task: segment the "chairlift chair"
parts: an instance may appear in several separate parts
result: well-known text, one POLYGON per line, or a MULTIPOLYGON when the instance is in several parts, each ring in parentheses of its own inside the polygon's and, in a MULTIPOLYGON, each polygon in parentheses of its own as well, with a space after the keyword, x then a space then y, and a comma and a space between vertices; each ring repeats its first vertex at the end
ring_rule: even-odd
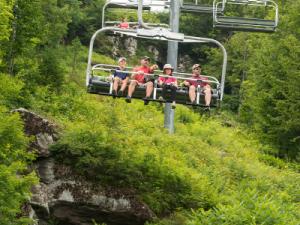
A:
MULTIPOLYGON (((95 32, 91 39, 90 44, 88 62, 86 77, 86 84, 88 93, 112 96, 112 87, 113 81, 108 79, 107 76, 98 76, 97 72, 101 71, 110 74, 112 70, 114 70, 118 67, 113 65, 99 64, 91 66, 94 41, 98 34, 104 32, 110 32, 117 33, 137 38, 143 38, 155 40, 170 41, 176 41, 182 43, 213 43, 218 45, 221 49, 223 53, 223 61, 221 81, 220 83, 215 77, 210 76, 206 76, 208 80, 204 81, 210 84, 213 90, 212 93, 212 100, 211 107, 218 106, 223 97, 227 59, 227 54, 225 49, 221 43, 213 39, 189 36, 179 33, 175 33, 163 28, 157 28, 149 30, 145 29, 122 29, 114 27, 105 27, 95 32)), ((150 100, 157 102, 162 91, 157 85, 157 78, 160 76, 167 76, 162 74, 162 71, 155 71, 154 74, 145 74, 155 80, 154 90, 150 100)), ((188 104, 189 100, 188 89, 181 86, 177 91, 176 102, 180 104, 188 104)), ((204 106, 204 96, 199 83, 196 95, 196 106, 204 106)), ((145 95, 145 87, 137 87, 132 97, 135 98, 142 99, 145 95)), ((179 81, 190 79, 191 74, 174 72, 173 74, 177 79, 179 81)), ((126 73, 134 73, 130 72, 126 71, 126 73)))
MULTIPOLYGON (((120 24, 121 21, 108 21, 104 20, 106 19, 105 14, 106 16, 106 10, 111 8, 122 9, 138 9, 138 4, 134 1, 124 1, 116 0, 118 1, 112 0, 107 0, 105 4, 102 9, 102 27, 105 27, 106 25, 110 26, 112 25, 116 25, 120 24)), ((150 5, 148 4, 143 4, 143 10, 150 10, 150 5)))
MULTIPOLYGON (((125 1, 115 0, 107 0, 105 4, 102 9, 102 27, 118 25, 122 22, 120 21, 107 21, 105 20, 106 10, 111 8, 116 9, 129 9, 127 10, 133 9, 137 10, 138 8, 138 0, 129 0, 125 1)), ((141 8, 145 11, 150 11, 151 7, 154 6, 162 6, 161 2, 165 3, 169 1, 167 0, 164 1, 154 0, 143 1, 143 8, 141 8)), ((163 27, 168 28, 169 26, 168 24, 154 23, 147 23, 145 24, 151 27, 163 27)), ((138 22, 128 22, 129 25, 134 27, 138 26, 138 22)))
MULTIPOLYGON (((113 77, 109 76, 99 76, 95 75, 96 71, 104 71, 109 74, 116 69, 110 69, 105 66, 107 65, 100 65, 100 64, 92 69, 94 75, 92 77, 90 83, 88 87, 88 92, 90 93, 104 95, 108 96, 112 96, 113 84, 113 77)), ((149 101, 159 101, 159 97, 162 96, 162 88, 158 86, 158 77, 168 77, 161 71, 155 71, 155 74, 144 74, 150 79, 154 79, 154 89, 153 94, 149 101)), ((214 107, 218 106, 220 95, 220 83, 216 78, 208 76, 203 76, 209 79, 204 82, 209 83, 212 87, 212 99, 211 106, 214 107)), ((181 104, 187 105, 192 103, 189 103, 188 90, 187 88, 181 85, 177 90, 176 103, 181 104)), ((196 106, 205 106, 204 101, 204 95, 200 86, 201 81, 199 81, 199 85, 197 88, 196 102, 197 102, 196 106)), ((145 95, 145 87, 137 87, 133 94, 132 98, 138 99, 142 99, 145 95)), ((178 82, 189 79, 193 75, 185 73, 189 77, 182 76, 178 73, 173 73, 173 77, 177 78, 178 82)), ((167 93, 166 101, 169 102, 169 93, 167 93)), ((135 72, 126 71, 126 73, 132 74, 135 72)), ((125 95, 117 97, 126 97, 126 92, 125 95)))
MULTIPOLYGON (((107 0, 105 6, 104 4, 104 8, 121 8, 134 9, 138 9, 138 3, 137 1, 129 0, 125 1, 119 0, 107 0)), ((143 9, 146 10, 150 10, 150 5, 148 1, 147 2, 145 1, 143 5, 143 9)))
POLYGON ((274 1, 270 0, 226 0, 225 8, 222 1, 218 0, 214 0, 213 8, 214 6, 213 15, 213 26, 217 28, 235 30, 259 32, 274 32, 278 24, 278 5, 274 1), (245 17, 233 16, 234 10, 231 9, 235 7, 241 7, 244 9, 248 9, 257 10, 261 9, 268 13, 273 14, 271 19, 266 19, 265 16, 259 18, 255 17, 247 17, 247 14, 245 17), (223 14, 220 14, 219 12, 221 8, 224 8, 223 14))
MULTIPOLYGON (((207 13, 212 14, 213 12, 214 7, 213 6, 213 1, 209 0, 181 0, 181 8, 180 6, 181 12, 198 13, 207 13)), ((224 7, 226 0, 222 0, 222 6, 217 8, 219 14, 220 13, 224 10, 224 7)))

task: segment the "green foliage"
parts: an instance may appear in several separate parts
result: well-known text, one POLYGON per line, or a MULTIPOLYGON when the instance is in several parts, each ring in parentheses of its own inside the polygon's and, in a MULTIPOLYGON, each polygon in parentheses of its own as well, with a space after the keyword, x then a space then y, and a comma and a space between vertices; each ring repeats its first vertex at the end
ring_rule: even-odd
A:
MULTIPOLYGON (((298 220, 297 195, 299 175, 289 170, 290 166, 281 160, 263 155, 255 150, 272 153, 272 148, 260 144, 255 140, 255 135, 251 135, 234 120, 230 114, 212 118, 200 117, 187 108, 178 106, 176 110, 176 134, 170 137, 162 127, 163 121, 163 116, 156 105, 151 105, 146 108, 137 99, 131 104, 125 104, 123 100, 113 100, 109 98, 98 96, 87 96, 81 88, 72 83, 64 86, 64 90, 60 95, 52 94, 41 88, 37 92, 32 102, 32 107, 56 120, 65 126, 64 136, 52 148, 57 154, 58 159, 74 168, 77 172, 102 185, 132 188, 147 205, 159 215, 164 215, 178 211, 178 215, 154 222, 152 224, 212 224, 216 221, 225 224, 246 222, 253 221, 270 223, 280 218, 279 222, 288 224, 298 220), (195 214, 188 213, 190 208, 195 209, 195 214), (281 213, 286 210, 291 211, 285 216, 281 213), (239 209, 240 216, 234 212, 239 209), (258 211, 260 205, 264 206, 258 211), (220 217, 224 220, 216 220, 220 217)), ((65 59, 66 67, 70 69, 72 58, 68 48, 65 59)), ((109 60, 98 54, 99 60, 109 60)), ((79 52, 78 59, 84 59, 79 52)), ((83 64, 81 71, 85 69, 83 64)))
POLYGON ((27 95, 30 92, 35 92, 36 86, 47 86, 53 89, 59 90, 64 80, 63 72, 60 61, 62 61, 58 52, 57 48, 61 43, 63 36, 67 34, 68 25, 71 21, 71 13, 72 5, 67 3, 63 4, 57 4, 57 0, 42 1, 38 0, 30 1, 25 0, 16 2, 13 20, 10 29, 13 30, 9 40, 2 44, 0 58, 3 54, 5 59, 3 63, 2 71, 7 72, 20 78, 24 81, 24 91, 23 95, 27 95))
POLYGON ((60 62, 62 58, 58 56, 58 51, 55 49, 47 49, 43 54, 42 59, 39 70, 41 74, 41 76, 37 78, 37 82, 41 87, 41 85, 50 87, 52 89, 59 91, 61 88, 63 84, 64 80, 64 71, 60 63, 60 62))
POLYGON ((243 103, 240 112, 242 121, 246 121, 254 127, 260 134, 265 143, 271 143, 280 149, 279 154, 282 157, 287 157, 295 159, 299 159, 300 145, 299 132, 300 122, 299 118, 300 114, 299 109, 300 105, 298 100, 300 95, 299 89, 297 84, 300 82, 299 77, 299 70, 297 60, 300 56, 300 51, 298 45, 299 41, 294 36, 290 35, 280 40, 261 39, 261 44, 265 47, 255 52, 255 61, 252 62, 253 66, 249 69, 248 81, 243 84, 243 103), (268 88, 268 92, 262 92, 260 91, 268 88), (257 99, 257 93, 260 93, 257 99))
POLYGON ((26 148, 28 143, 28 138, 24 137, 23 131, 23 127, 18 115, 8 115, 4 107, 0 107, 0 219, 0 225, 26 225, 31 224, 32 221, 21 215, 21 207, 25 202, 29 200, 30 194, 30 189, 37 180, 34 173, 25 173, 27 163, 33 159, 33 155, 26 152, 26 148))
POLYGON ((158 218, 154 220, 154 221, 150 223, 151 222, 146 222, 146 225, 178 225, 187 224, 187 222, 189 214, 186 212, 176 212, 172 214, 167 218, 161 219, 158 218))
POLYGON ((0 0, 0 68, 1 68, 3 63, 2 61, 5 54, 5 53, 3 50, 4 46, 6 46, 10 35, 11 29, 11 21, 13 18, 14 17, 12 12, 13 10, 14 2, 13 0, 9 1, 4 0, 0 0))
POLYGON ((18 79, 10 77, 6 74, 1 74, 0 72, 0 105, 3 105, 9 107, 16 107, 24 104, 25 100, 21 94, 21 90, 24 86, 23 82, 18 79))
POLYGON ((12 164, 15 161, 22 161, 26 162, 26 161, 31 159, 32 157, 31 155, 25 152, 26 147, 28 143, 28 139, 24 136, 22 128, 22 124, 18 117, 18 115, 6 116, 4 111, 1 107, 1 119, 0 134, 1 140, 0 144, 1 152, 0 160, 1 164, 8 165, 12 164))
MULTIPOLYGON (((229 61, 223 108, 236 114, 224 113, 213 118, 201 117, 185 107, 177 106, 176 111, 176 134, 170 135, 162 128, 163 116, 158 105, 150 105, 146 109, 138 99, 129 105, 122 100, 86 95, 83 89, 87 48, 80 45, 88 45, 92 33, 101 27, 101 11, 104 1, 54 0, 21 0, 15 8, 15 1, 0 1, 0 65, 0 104, 8 108, 27 106, 50 117, 65 127, 63 136, 52 148, 59 161, 74 167, 77 172, 102 185, 130 188, 158 215, 168 217, 151 223, 161 225, 194 224, 297 224, 299 220, 299 184, 298 163, 288 163, 277 156, 299 159, 299 133, 299 49, 300 25, 299 15, 300 1, 289 1, 283 9, 279 31, 273 35, 241 33, 224 33, 213 31, 211 17, 182 14, 180 30, 188 35, 213 37, 224 41, 229 55, 229 61), (234 116, 245 124, 239 125, 234 116), (72 44, 67 47, 62 44, 72 44)), ((17 115, 8 115, 6 109, 0 111, 0 224, 30 224, 19 215, 21 205, 29 196, 29 188, 35 182, 34 174, 24 175, 26 166, 34 157, 24 151, 29 141, 23 136, 22 125, 17 115)), ((186 45, 181 50, 181 54, 188 54, 194 60, 201 63, 209 63, 205 67, 205 74, 220 74, 221 53, 216 49, 186 45)), ((114 64, 115 60, 107 56, 112 50, 112 41, 100 37, 96 42, 95 62, 114 64)), ((128 60, 131 65, 138 63, 138 56, 146 54, 148 45, 156 44, 150 41, 142 41, 137 55, 128 60)), ((149 14, 144 17, 147 22, 169 21, 166 15, 149 14)), ((110 18, 124 17, 121 13, 112 12, 106 15, 110 18)), ((234 13, 241 15, 246 12, 239 8, 234 13)), ((258 11, 250 11, 254 15, 263 15, 258 11)), ((157 44, 162 50, 166 45, 157 44)), ((137 20, 134 14, 129 20, 137 20)))
POLYGON ((0 15, 0 26, 1 28, 0 41, 7 40, 9 39, 11 29, 10 22, 13 17, 13 13, 12 12, 14 4, 14 0, 8 0, 10 1, 5 0, 1 0, 0 3, 0 10, 1 8, 0 15))
MULTIPOLYGON (((233 111, 238 114, 240 120, 256 133, 263 143, 272 147, 272 154, 286 159, 299 161, 300 146, 299 137, 299 107, 299 98, 300 92, 298 87, 299 79, 299 43, 299 19, 296 15, 300 8, 299 1, 292 1, 288 4, 281 6, 279 27, 275 34, 236 33, 229 38, 225 45, 229 58, 225 88, 224 109, 233 111)), ((216 67, 221 61, 221 53, 213 49, 209 52, 210 66, 207 67, 213 74, 216 67)))
POLYGON ((177 221, 188 221, 192 224, 213 224, 218 220, 211 215, 225 219, 219 221, 224 224, 248 222, 255 217, 255 221, 270 224, 280 217, 279 221, 293 224, 297 219, 297 188, 299 176, 288 170, 287 164, 278 160, 273 163, 255 150, 263 147, 257 143, 254 137, 248 134, 237 125, 229 121, 232 125, 226 127, 222 125, 224 118, 220 121, 198 116, 185 107, 178 107, 176 115, 176 134, 171 136, 162 129, 163 119, 156 106, 151 105, 146 108, 137 101, 129 106, 122 101, 103 97, 86 96, 70 87, 66 87, 63 95, 49 98, 49 104, 44 104, 42 110, 58 120, 66 126, 65 133, 58 143, 52 147, 60 161, 73 166, 77 172, 102 185, 131 188, 135 190, 142 200, 147 203, 154 212, 161 215, 179 210, 181 212, 193 208, 197 211, 194 216, 175 216, 153 224, 181 224, 177 221), (286 210, 292 212, 284 216, 280 213, 286 210), (242 216, 238 217, 234 211, 238 209, 242 216), (271 167, 281 168, 282 172, 271 167))
POLYGON ((58 1, 62 4, 69 4, 69 12, 71 17, 71 21, 68 27, 68 34, 66 35, 66 39, 69 43, 76 37, 78 37, 82 43, 88 46, 90 39, 92 35, 96 30, 101 28, 102 24, 101 25, 102 17, 102 8, 105 3, 105 0, 82 1, 76 0, 62 0, 58 1))
POLYGON ((71 127, 69 132, 56 144, 52 148, 53 151, 61 153, 59 155, 64 162, 71 165, 75 165, 76 170, 91 179, 95 179, 103 184, 112 185, 122 187, 130 187, 138 190, 143 199, 158 213, 167 212, 181 205, 198 205, 191 191, 191 182, 187 180, 186 175, 173 171, 169 164, 173 162, 158 156, 157 152, 163 153, 158 149, 166 149, 171 155, 168 145, 171 140, 167 139, 167 143, 160 144, 157 137, 147 138, 141 135, 141 140, 134 138, 140 135, 140 133, 129 135, 132 131, 123 127, 119 127, 118 123, 119 113, 116 111, 111 113, 113 118, 103 117, 95 119, 100 121, 93 126, 80 124, 71 127), (152 142, 159 146, 151 150, 145 142, 150 144, 152 142), (66 154, 71 156, 70 161, 63 159, 66 154), (163 201, 158 202, 159 199, 163 201), (136 146, 131 148, 130 146, 136 146))
POLYGON ((96 220, 92 220, 93 224, 94 225, 107 225, 104 223, 99 224, 96 222, 94 221, 96 220))
POLYGON ((264 224, 268 225, 283 224, 298 224, 299 214, 298 215, 294 213, 297 208, 295 205, 288 205, 284 204, 284 203, 288 197, 286 193, 282 193, 279 198, 274 199, 274 197, 270 195, 260 195, 256 189, 250 189, 253 187, 242 190, 240 194, 240 198, 244 200, 236 202, 235 203, 233 199, 228 205, 220 205, 215 208, 216 209, 205 211, 201 209, 194 213, 194 218, 190 220, 187 224, 199 224, 203 225, 210 224, 235 224, 239 225, 248 224, 264 224))

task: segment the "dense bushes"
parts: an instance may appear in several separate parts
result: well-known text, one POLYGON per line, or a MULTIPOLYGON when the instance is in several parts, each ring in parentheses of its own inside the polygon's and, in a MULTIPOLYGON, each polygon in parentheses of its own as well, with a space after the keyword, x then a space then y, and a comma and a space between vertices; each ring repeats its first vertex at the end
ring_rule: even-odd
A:
MULTIPOLYGON (((64 86, 60 95, 41 87, 36 89, 36 93, 30 95, 30 105, 34 110, 50 117, 65 127, 63 136, 52 148, 59 160, 66 164, 73 166, 74 170, 102 185, 131 188, 158 215, 166 215, 172 213, 169 219, 165 219, 153 224, 240 224, 244 223, 287 224, 295 224, 298 218, 297 194, 299 179, 299 175, 291 171, 277 161, 261 156, 256 149, 268 149, 257 142, 254 135, 250 135, 237 124, 232 121, 226 121, 221 117, 208 118, 199 116, 186 107, 178 106, 176 110, 176 131, 175 135, 169 135, 163 127, 163 116, 158 105, 151 104, 146 108, 139 99, 130 104, 125 104, 123 99, 114 99, 98 96, 89 96, 77 85, 72 83, 64 86), (189 212, 191 208, 195 209, 194 213, 189 212)), ((24 148, 26 141, 21 138, 17 148, 24 148)), ((18 84, 11 82, 13 78, 7 78, 7 82, 22 88, 22 83, 18 84)), ((4 104, 12 105, 17 97, 13 97, 4 104)), ((21 124, 15 123, 16 130, 20 132, 21 124)), ((13 88, 9 88, 1 93, 11 93, 13 88)), ((14 139, 9 139, 5 143, 14 143, 14 139)), ((22 195, 22 200, 27 197, 25 190, 22 195)), ((8 132, 14 134, 14 129, 8 132)), ((24 156, 26 161, 31 159, 24 156)), ((12 151, 16 154, 20 151, 12 151)))
POLYGON ((74 92, 71 88, 55 100, 56 104, 47 105, 47 112, 66 126, 65 133, 58 143, 52 147, 61 161, 70 165, 78 172, 103 185, 111 185, 121 187, 130 187, 158 214, 163 214, 178 211, 178 213, 165 220, 159 221, 155 224, 174 224, 179 221, 186 221, 182 224, 249 224, 254 223, 277 224, 296 224, 298 216, 297 195, 299 175, 289 170, 278 162, 273 166, 282 168, 279 170, 263 163, 266 159, 268 164, 273 164, 256 150, 262 148, 255 138, 247 133, 236 124, 229 127, 222 127, 222 120, 200 117, 187 108, 179 106, 176 112, 176 135, 170 135, 162 128, 163 122, 163 116, 155 103, 146 108, 136 99, 133 104, 125 104, 123 100, 115 100, 103 97, 83 95, 79 92, 74 92), (195 208, 194 214, 187 213, 190 208, 195 208))
POLYGON ((25 175, 22 173, 27 169, 26 167, 27 163, 31 161, 33 157, 32 155, 26 152, 26 148, 28 140, 23 133, 23 127, 18 115, 11 115, 0 105, 0 219, 0 225, 14 225, 18 224, 26 225, 30 224, 30 220, 20 214, 21 207, 25 202, 29 200, 31 186, 37 181, 33 173, 25 175))
POLYGON ((21 105, 24 105, 26 101, 22 95, 20 95, 22 89, 24 85, 23 82, 18 79, 10 77, 6 74, 1 74, 0 72, 0 105, 10 107, 17 107, 21 105))
MULTIPOLYGON (((61 153, 56 155, 66 164, 73 165, 76 171, 104 185, 112 185, 118 187, 129 187, 137 191, 140 196, 147 202, 156 213, 163 213, 170 212, 178 207, 196 207, 202 205, 209 205, 210 203, 204 201, 200 203, 196 193, 193 193, 193 181, 188 175, 188 168, 184 167, 177 171, 176 164, 181 163, 177 160, 166 157, 173 155, 172 151, 169 145, 173 141, 167 136, 163 142, 159 136, 144 135, 137 129, 131 130, 119 124, 119 119, 123 119, 118 111, 111 111, 110 115, 101 114, 101 122, 96 114, 93 117, 95 124, 83 124, 71 125, 67 132, 59 142, 51 148, 52 150, 61 153), (69 156, 66 161, 65 156, 69 156), (112 120, 111 115, 116 121, 112 120)), ((143 129, 149 129, 146 127, 139 127, 143 129)), ((141 119, 139 123, 145 123, 141 119)), ((159 129, 160 134, 164 132, 159 129)))
MULTIPOLYGON (((256 133, 261 142, 270 146, 273 148, 272 154, 283 159, 291 160, 300 162, 300 140, 299 136, 300 118, 299 110, 300 106, 300 90, 298 86, 300 81, 299 70, 300 47, 299 29, 300 23, 298 17, 300 6, 299 1, 289 1, 288 4, 278 2, 279 8, 279 23, 277 31, 273 34, 264 34, 244 32, 235 33, 226 41, 225 46, 228 53, 228 67, 226 79, 224 105, 226 110, 230 110, 236 113, 238 119, 256 133)), ((209 56, 210 60, 209 64, 212 71, 215 71, 221 60, 221 54, 214 49, 209 56)))

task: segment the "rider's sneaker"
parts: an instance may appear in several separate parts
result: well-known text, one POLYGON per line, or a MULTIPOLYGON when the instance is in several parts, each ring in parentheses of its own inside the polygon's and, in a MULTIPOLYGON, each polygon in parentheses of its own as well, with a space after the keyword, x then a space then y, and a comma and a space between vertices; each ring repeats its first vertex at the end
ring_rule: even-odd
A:
POLYGON ((127 96, 125 100, 127 103, 131 103, 131 97, 129 96, 127 96))
POLYGON ((144 102, 144 105, 148 105, 149 103, 150 97, 145 97, 143 98, 144 102))
POLYGON ((117 96, 117 94, 115 90, 113 90, 112 93, 113 98, 116 98, 117 96))
POLYGON ((118 92, 118 96, 122 97, 124 93, 122 92, 124 91, 120 90, 118 92))
POLYGON ((204 109, 204 111, 210 111, 210 106, 205 106, 204 109))

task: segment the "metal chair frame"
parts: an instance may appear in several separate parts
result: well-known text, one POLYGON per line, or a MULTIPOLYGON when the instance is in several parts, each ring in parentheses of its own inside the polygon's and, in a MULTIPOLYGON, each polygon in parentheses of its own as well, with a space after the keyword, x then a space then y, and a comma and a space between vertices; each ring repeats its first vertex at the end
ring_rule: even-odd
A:
MULTIPOLYGON (((193 3, 189 2, 185 2, 185 0, 181 0, 181 10, 182 12, 199 13, 207 13, 212 14, 214 9, 213 4, 205 3, 203 3, 203 0, 193 0, 193 3)), ((218 13, 222 13, 224 9, 226 0, 222 0, 222 7, 217 7, 218 13)))
MULTIPOLYGON (((107 0, 102 9, 102 29, 104 26, 105 28, 107 24, 114 25, 120 24, 121 21, 105 21, 105 15, 106 9, 111 7, 123 9, 138 9, 138 1, 129 0, 128 2, 120 2, 112 0, 107 0)), ((150 10, 151 6, 161 6, 161 4, 158 4, 159 0, 150 0, 150 2, 146 4, 147 3, 143 3, 143 10, 150 10)), ((169 26, 168 24, 164 24, 158 23, 160 24, 152 23, 144 23, 147 25, 151 27, 164 27, 168 28, 169 26)), ((131 25, 138 25, 138 22, 128 22, 130 26, 131 25)), ((164 1, 167 2, 169 1, 164 1)))
MULTIPOLYGON (((97 64, 97 67, 93 66, 92 72, 92 76, 88 88, 88 92, 103 95, 112 96, 114 79, 113 75, 111 75, 111 72, 116 71, 133 75, 134 74, 138 74, 137 72, 129 71, 128 70, 124 71, 107 68, 104 67, 111 67, 118 68, 115 65, 97 64), (93 73, 98 70, 107 72, 111 76, 97 76, 93 73)), ((200 97, 203 96, 204 101, 204 97, 203 90, 201 86, 201 82, 209 83, 211 87, 212 91, 212 107, 218 106, 218 103, 220 95, 220 83, 215 77, 202 75, 200 76, 207 78, 208 80, 195 79, 191 78, 193 74, 183 73, 174 73, 174 77, 178 80, 183 80, 197 81, 198 84, 196 88, 196 102, 195 106, 206 106, 201 101, 200 97), (185 76, 178 76, 182 74, 185 76)), ((161 71, 155 71, 155 74, 144 74, 147 78, 154 80, 154 88, 152 97, 149 101, 160 101, 158 97, 162 95, 162 88, 158 86, 158 81, 159 77, 171 77, 166 75, 161 71)), ((176 102, 180 104, 189 105, 188 98, 188 87, 178 86, 177 93, 176 102)), ((145 87, 137 87, 135 92, 132 97, 140 99, 144 97, 145 91, 145 87)), ((126 67, 127 70, 131 67, 126 67)), ((117 96, 120 97, 126 97, 124 96, 117 96)))
MULTIPOLYGON (((92 84, 94 75, 93 71, 99 70, 106 71, 111 71, 111 68, 104 68, 105 66, 115 68, 117 67, 113 65, 97 64, 92 67, 92 57, 94 41, 98 34, 105 32, 110 32, 117 33, 138 38, 143 38, 155 40, 176 41, 182 43, 213 43, 217 45, 221 48, 223 55, 223 63, 222 68, 221 83, 215 78, 211 76, 206 76, 209 80, 204 82, 206 82, 217 85, 217 95, 218 101, 222 101, 223 97, 225 80, 227 63, 227 54, 226 50, 222 44, 216 40, 208 38, 204 38, 191 36, 185 36, 184 34, 171 32, 167 29, 159 28, 149 30, 145 29, 136 29, 138 30, 130 29, 122 29, 114 27, 104 27, 104 28, 97 30, 92 37, 90 41, 89 53, 88 58, 88 64, 86 74, 86 85, 90 93, 94 93, 91 89, 92 84)), ((191 80, 193 78, 186 78, 192 74, 184 73, 178 73, 174 72, 174 75, 179 79, 191 80)), ((153 100, 157 100, 156 93, 160 90, 156 88, 153 94, 153 100)), ((197 97, 197 102, 199 106, 200 90, 198 86, 197 97)), ((110 83, 108 95, 112 94, 112 88, 110 83)), ((104 83, 99 83, 99 85, 107 85, 104 83)), ((127 70, 126 73, 130 73, 127 70)), ((164 76, 163 74, 159 76, 164 76)))
POLYGON ((258 32, 274 32, 278 24, 278 5, 274 1, 270 0, 226 0, 224 11, 225 12, 229 5, 238 5, 254 7, 263 7, 272 9, 274 12, 274 19, 270 20, 262 18, 251 18, 223 15, 219 13, 219 8, 224 8, 223 3, 219 0, 214 0, 213 8, 214 6, 213 15, 213 27, 235 30, 253 31, 258 32))

